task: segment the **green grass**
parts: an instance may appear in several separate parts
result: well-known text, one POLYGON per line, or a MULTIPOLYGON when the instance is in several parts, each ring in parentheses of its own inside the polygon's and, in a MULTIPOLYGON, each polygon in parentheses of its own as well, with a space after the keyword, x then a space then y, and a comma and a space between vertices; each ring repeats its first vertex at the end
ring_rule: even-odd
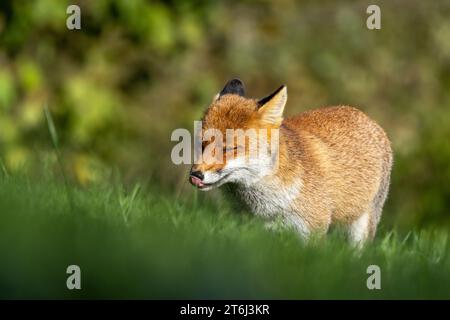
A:
POLYGON ((262 221, 247 215, 236 215, 227 205, 215 203, 203 194, 192 200, 163 194, 157 190, 146 190, 138 186, 126 193, 118 185, 83 189, 70 186, 71 205, 63 185, 44 179, 37 181, 0 174, 0 298, 284 298, 289 299, 342 298, 372 299, 387 298, 450 298, 450 260, 447 231, 430 229, 400 235, 396 231, 381 230, 375 242, 360 253, 349 247, 338 232, 325 239, 302 243, 291 231, 271 232, 264 230, 262 221), (66 289, 66 267, 74 263, 81 267, 82 279, 80 291, 66 289), (366 268, 373 263, 381 267, 381 290, 368 290, 366 286, 366 268))

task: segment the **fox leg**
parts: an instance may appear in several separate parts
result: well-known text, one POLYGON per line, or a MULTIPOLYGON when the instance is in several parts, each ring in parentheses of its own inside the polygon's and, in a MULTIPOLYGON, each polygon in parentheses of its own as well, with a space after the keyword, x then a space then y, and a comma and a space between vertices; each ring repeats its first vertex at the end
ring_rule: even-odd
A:
POLYGON ((384 165, 384 171, 379 188, 368 208, 360 217, 350 224, 349 229, 349 236, 351 242, 361 248, 367 240, 373 240, 376 234, 377 226, 380 221, 384 204, 387 198, 390 180, 390 169, 392 165, 392 155, 388 155, 384 165))
POLYGON ((388 195, 390 179, 390 168, 392 165, 392 155, 390 155, 385 165, 389 169, 386 169, 380 184, 379 190, 378 191, 372 202, 371 226, 369 234, 370 239, 374 239, 377 228, 377 226, 380 221, 382 213, 383 208, 388 195))
POLYGON ((264 227, 268 230, 273 231, 279 231, 283 229, 290 228, 298 233, 302 239, 307 240, 310 234, 310 228, 302 218, 295 214, 283 214, 272 220, 266 222, 264 227))
POLYGON ((285 224, 291 227, 300 234, 303 239, 308 239, 312 236, 316 237, 320 237, 324 236, 328 232, 331 221, 331 214, 326 214, 313 216, 301 215, 297 213, 289 215, 284 218, 285 224))
POLYGON ((361 248, 370 237, 372 232, 371 233, 373 216, 372 210, 367 210, 355 220, 348 226, 348 234, 350 242, 355 246, 361 248))
MULTIPOLYGON (((349 225, 349 234, 351 242, 361 248, 367 240, 373 240, 376 234, 377 226, 380 221, 384 204, 386 200, 389 188, 390 174, 390 169, 385 171, 378 190, 368 209, 357 219, 349 225)), ((385 166, 389 168, 392 164, 392 158, 391 156, 385 166)))
POLYGON ((283 220, 284 220, 285 225, 292 228, 304 239, 308 239, 311 231, 309 225, 299 216, 295 214, 290 214, 285 216, 283 220))

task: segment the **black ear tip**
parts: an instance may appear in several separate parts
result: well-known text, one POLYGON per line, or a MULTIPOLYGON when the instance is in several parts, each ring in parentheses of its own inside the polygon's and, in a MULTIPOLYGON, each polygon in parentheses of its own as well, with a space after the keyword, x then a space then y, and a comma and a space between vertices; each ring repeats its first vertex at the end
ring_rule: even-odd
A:
POLYGON ((260 107, 262 106, 269 101, 277 94, 283 89, 286 88, 287 91, 287 86, 283 84, 271 94, 270 95, 265 97, 261 99, 257 102, 260 107))
POLYGON ((244 86, 243 82, 239 79, 237 78, 235 78, 231 80, 228 83, 229 85, 234 86, 244 86))
POLYGON ((234 78, 226 83, 225 87, 222 90, 220 94, 220 96, 224 95, 225 94, 236 94, 242 96, 246 95, 245 94, 245 91, 243 82, 239 79, 238 78, 234 78))

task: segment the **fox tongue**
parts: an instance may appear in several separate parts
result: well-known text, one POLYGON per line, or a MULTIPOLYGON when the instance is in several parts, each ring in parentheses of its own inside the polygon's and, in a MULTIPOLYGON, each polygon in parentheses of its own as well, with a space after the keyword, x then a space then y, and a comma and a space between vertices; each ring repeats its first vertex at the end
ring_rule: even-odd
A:
POLYGON ((201 179, 197 178, 198 177, 191 176, 191 183, 195 186, 199 187, 203 187, 204 185, 201 179))

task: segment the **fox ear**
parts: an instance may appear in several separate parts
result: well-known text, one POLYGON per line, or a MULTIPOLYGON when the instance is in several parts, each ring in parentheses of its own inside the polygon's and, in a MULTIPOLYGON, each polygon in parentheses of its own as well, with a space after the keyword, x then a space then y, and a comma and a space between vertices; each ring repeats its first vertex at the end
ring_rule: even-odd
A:
POLYGON ((229 81, 228 81, 225 86, 219 94, 219 99, 222 95, 229 94, 235 94, 240 96, 244 96, 245 92, 244 85, 242 81, 238 79, 233 79, 229 81))
POLYGON ((283 84, 282 86, 273 92, 273 93, 257 102, 259 108, 258 111, 261 117, 262 121, 269 124, 280 125, 282 121, 282 116, 287 99, 287 87, 283 84))

